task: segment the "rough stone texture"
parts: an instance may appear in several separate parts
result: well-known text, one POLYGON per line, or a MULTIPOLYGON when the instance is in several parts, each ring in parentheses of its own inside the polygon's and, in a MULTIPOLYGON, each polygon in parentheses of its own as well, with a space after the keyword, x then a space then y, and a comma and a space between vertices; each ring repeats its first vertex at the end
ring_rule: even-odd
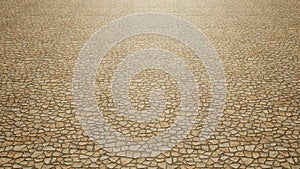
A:
MULTIPOLYGON (((225 1, 218 0, 206 1, 157 1, 151 0, 119 1, 105 1, 101 0, 85 1, 76 0, 64 1, 59 0, 47 1, 28 0, 24 1, 11 0, 0 2, 0 99, 0 168, 7 168, 154 168, 300 168, 300 158, 300 55, 299 23, 300 17, 300 1, 235 1, 231 0, 225 1), (75 63, 81 49, 94 32, 114 19, 130 14, 131 13, 160 12, 182 17, 199 27, 212 43, 223 63, 226 78, 227 94, 225 109, 216 129, 208 140, 200 142, 198 137, 201 124, 194 126, 188 137, 169 150, 154 157, 124 157, 108 155, 107 151, 85 134, 76 116, 72 92, 72 79, 75 63)), ((112 125, 120 129, 121 133, 133 136, 148 137, 164 131, 172 122, 173 115, 156 123, 141 126, 145 130, 133 131, 139 124, 134 122, 130 123, 108 114, 106 120, 111 120, 112 125)), ((137 41, 173 41, 162 47, 177 49, 179 44, 175 41, 154 35, 141 35, 124 41, 110 53, 111 57, 117 56, 134 48, 137 41)), ((169 86, 174 92, 174 97, 170 92, 170 108, 176 108, 176 89, 173 85, 172 78, 162 73, 157 77, 150 71, 138 75, 131 85, 133 89, 140 88, 138 79, 145 77, 170 79, 157 86, 169 86)), ((205 85, 207 78, 203 65, 199 65, 197 70, 203 74, 199 80, 203 81, 201 109, 205 113, 210 104, 209 85, 205 85)), ((131 92, 131 98, 136 101, 133 105, 141 110, 150 108, 147 99, 143 99, 143 94, 131 92)), ((101 75, 107 75, 99 70, 98 74, 99 90, 101 90, 101 75)), ((105 102, 99 93, 97 99, 99 106, 105 102)))

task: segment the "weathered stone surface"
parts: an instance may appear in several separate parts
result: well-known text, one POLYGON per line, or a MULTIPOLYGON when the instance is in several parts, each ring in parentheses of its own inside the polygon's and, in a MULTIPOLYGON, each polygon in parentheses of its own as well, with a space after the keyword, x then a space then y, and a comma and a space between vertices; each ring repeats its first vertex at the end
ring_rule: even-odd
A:
MULTIPOLYGON (((300 1, 236 1, 232 0, 194 1, 154 1, 138 0, 115 3, 110 1, 36 1, 32 0, 22 1, 0 1, 0 117, 0 166, 4 168, 274 168, 300 168, 300 126, 300 101, 299 24, 300 16, 299 11, 300 1), (78 63, 77 59, 81 50, 86 42, 97 30, 115 19, 134 13, 144 13, 150 11, 172 14, 183 18, 192 23, 201 30, 210 41, 223 64, 227 91, 223 114, 220 118, 215 129, 207 140, 200 141, 201 130, 206 122, 217 118, 208 115, 211 109, 213 86, 204 62, 199 60, 192 48, 173 37, 152 33, 134 35, 120 41, 108 50, 97 71, 95 86, 95 101, 101 110, 108 110, 103 113, 105 121, 121 134, 131 138, 144 139, 162 135, 178 122, 182 106, 182 91, 176 78, 170 74, 160 70, 147 69, 135 75, 123 92, 124 84, 117 84, 116 93, 128 93, 130 110, 123 109, 116 111, 118 100, 114 100, 111 90, 115 72, 126 57, 134 52, 150 48, 156 48, 168 51, 182 59, 181 63, 186 63, 192 71, 195 82, 199 88, 199 93, 191 93, 193 97, 199 98, 199 115, 186 138, 177 143, 170 149, 166 146, 161 146, 164 152, 150 157, 143 157, 139 154, 131 152, 116 155, 109 150, 127 145, 123 142, 111 143, 109 139, 103 141, 112 147, 106 150, 82 128, 75 108, 73 88, 74 66, 78 63), (147 116, 146 112, 154 108, 157 117, 152 119, 147 116), (139 120, 149 119, 146 124, 123 115, 127 112, 139 120)), ((147 146, 132 145, 132 150, 147 150, 147 146)), ((92 123, 90 127, 106 132, 92 123)), ((185 34, 174 27, 174 33, 185 34)), ((179 138, 175 133, 170 143, 179 138)), ((171 62, 162 60, 154 64, 171 62)), ((182 125, 176 129, 182 132, 182 125)), ((122 95, 121 100, 128 98, 122 95)), ((121 81, 126 77, 118 77, 121 81)), ((126 66, 134 68, 133 64, 126 66)), ((186 85, 192 88, 191 84, 186 85)))

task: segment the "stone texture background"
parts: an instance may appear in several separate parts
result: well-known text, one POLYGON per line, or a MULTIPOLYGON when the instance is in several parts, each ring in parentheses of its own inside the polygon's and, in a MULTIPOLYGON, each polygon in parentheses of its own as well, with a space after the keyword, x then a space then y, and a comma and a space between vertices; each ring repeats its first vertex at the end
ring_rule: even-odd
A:
POLYGON ((300 1, 243 0, 239 1, 228 0, 178 1, 135 0, 131 1, 119 0, 91 0, 87 1, 75 0, 64 1, 60 0, 46 1, 37 0, 9 1, 2 0, 0 4, 0 104, 0 168, 82 168, 86 167, 107 168, 214 168, 300 168, 300 162, 300 55, 300 1), (171 150, 152 158, 126 158, 110 155, 88 137, 84 135, 75 113, 72 95, 72 75, 77 57, 84 44, 94 32, 114 19, 130 14, 146 12, 162 12, 185 18, 201 29, 211 41, 223 62, 227 81, 227 98, 224 114, 211 138, 196 145, 192 139, 186 139, 171 150))

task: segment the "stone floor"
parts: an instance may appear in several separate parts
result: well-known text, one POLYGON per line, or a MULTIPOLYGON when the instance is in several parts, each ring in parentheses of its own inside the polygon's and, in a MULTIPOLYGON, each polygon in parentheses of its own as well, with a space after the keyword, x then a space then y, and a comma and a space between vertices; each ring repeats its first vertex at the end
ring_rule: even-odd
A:
POLYGON ((190 1, 142 0, 123 1, 107 0, 71 0, 67 1, 59 0, 46 1, 36 0, 12 0, 0 2, 0 146, 0 168, 291 168, 300 169, 300 1, 294 0, 287 1, 255 0, 251 1, 217 0, 190 1), (132 20, 136 16, 147 16, 149 19, 132 20), (114 43, 118 36, 129 36, 114 43), (141 33, 131 34, 142 29, 148 30, 141 33), (200 31, 192 34, 196 26, 200 31), (193 43, 203 48, 199 50, 193 43))

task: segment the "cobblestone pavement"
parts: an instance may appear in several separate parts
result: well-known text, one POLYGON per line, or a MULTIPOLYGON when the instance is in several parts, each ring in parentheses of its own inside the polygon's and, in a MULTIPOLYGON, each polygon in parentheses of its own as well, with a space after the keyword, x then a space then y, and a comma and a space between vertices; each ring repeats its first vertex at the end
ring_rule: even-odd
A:
MULTIPOLYGON (((197 1, 135 0, 131 1, 97 0, 42 1, 34 0, 2 0, 0 4, 0 122, 0 168, 243 168, 300 168, 300 0, 276 1, 264 0, 243 1, 226 0, 197 1), (211 57, 204 57, 192 46, 171 36, 157 33, 141 33, 120 40, 102 56, 102 60, 90 59, 98 51, 92 50, 112 42, 114 38, 111 34, 99 38, 95 32, 119 18, 138 13, 142 14, 150 12, 164 14, 180 18, 197 27, 207 39, 199 42, 210 42, 210 49, 214 49, 219 60, 207 61, 211 57), (226 83, 224 91, 214 85, 226 83), (93 36, 97 43, 107 38, 103 44, 93 43, 93 36), (215 102, 221 105, 220 109, 215 109, 215 102), (213 67, 208 63, 216 64, 222 68, 213 67), (212 121, 217 124, 206 126, 212 121), (224 106, 221 100, 224 93, 224 106), (94 92, 86 94, 91 88, 94 92)), ((185 26, 168 28, 173 22, 166 20, 166 24, 152 25, 153 29, 157 27, 168 29, 170 33, 176 32, 187 39, 199 36, 185 32, 180 32, 185 26)), ((143 24, 142 20, 131 25, 143 24)), ((113 31, 121 35, 123 31, 113 31)))

